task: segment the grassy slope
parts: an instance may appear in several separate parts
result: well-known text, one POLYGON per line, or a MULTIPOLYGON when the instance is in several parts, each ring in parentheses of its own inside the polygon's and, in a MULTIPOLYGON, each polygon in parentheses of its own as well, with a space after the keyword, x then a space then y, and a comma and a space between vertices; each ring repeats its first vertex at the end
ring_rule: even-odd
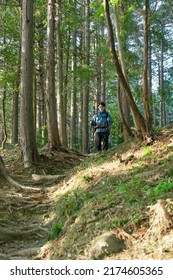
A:
MULTIPOLYGON (((19 151, 14 149, 5 151, 1 154, 5 160, 6 166, 10 174, 19 181, 25 184, 35 184, 31 179, 31 173, 44 174, 65 174, 65 179, 61 179, 53 187, 48 185, 40 184, 40 193, 38 190, 39 201, 45 203, 44 193, 49 200, 51 207, 43 209, 43 214, 36 211, 30 213, 32 217, 28 220, 28 213, 25 218, 22 209, 23 202, 19 203, 19 198, 14 195, 16 191, 12 188, 6 185, 5 181, 1 180, 1 187, 2 197, 10 197, 11 193, 17 204, 21 210, 15 213, 19 220, 26 220, 26 225, 38 219, 37 214, 40 214, 40 222, 49 229, 52 224, 48 242, 42 240, 45 244, 40 259, 88 259, 92 240, 106 231, 113 230, 119 227, 131 235, 135 239, 135 243, 128 249, 121 253, 106 257, 112 259, 154 259, 173 258, 173 232, 169 231, 165 236, 149 243, 143 237, 149 227, 149 223, 148 206, 153 205, 160 199, 173 198, 173 127, 167 127, 160 134, 152 146, 144 147, 143 144, 136 140, 130 141, 117 146, 104 155, 96 155, 92 154, 85 158, 75 154, 59 153, 55 155, 51 153, 42 157, 42 161, 32 170, 28 171, 23 169, 19 151)), ((26 195, 32 202, 34 198, 32 192, 26 195)), ((11 250, 11 243, 8 243, 9 251, 11 250)), ((15 250, 18 250, 19 244, 16 244, 15 250)), ((25 193, 21 194, 21 201, 25 193)), ((32 245, 28 242, 28 249, 32 245)), ((2 212, 2 217, 7 214, 2 212)), ((0 208, 6 209, 5 205, 0 208)))
MULTIPOLYGON (((118 146, 104 155, 92 155, 77 167, 72 175, 58 186, 58 190, 54 194, 56 198, 56 203, 53 210, 55 221, 50 234, 51 254, 51 258, 56 259, 87 259, 90 246, 93 239, 108 230, 114 230, 117 226, 136 237, 138 243, 142 232, 146 232, 148 225, 147 207, 156 203, 158 199, 173 198, 173 145, 171 145, 171 136, 173 128, 168 128, 163 131, 152 146, 145 147, 140 143, 136 141, 132 141, 118 146)), ((116 256, 111 256, 110 258, 128 259, 139 258, 154 258, 155 248, 137 250, 134 247, 116 256)), ((162 254, 158 258, 166 256, 162 254)), ((157 248, 159 244, 155 244, 157 248)))

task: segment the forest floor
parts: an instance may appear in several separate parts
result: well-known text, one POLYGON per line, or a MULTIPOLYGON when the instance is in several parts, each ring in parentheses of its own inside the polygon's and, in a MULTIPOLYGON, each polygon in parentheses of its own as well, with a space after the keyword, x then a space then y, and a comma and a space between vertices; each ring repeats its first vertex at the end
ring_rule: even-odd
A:
POLYGON ((173 126, 168 126, 158 133, 152 146, 146 146, 138 140, 133 139, 125 143, 117 145, 104 154, 94 154, 84 155, 73 152, 54 152, 42 151, 41 160, 31 171, 23 168, 18 147, 10 147, 0 152, 9 175, 23 186, 19 187, 11 185, 1 176, 0 181, 0 259, 90 259, 90 250, 94 239, 106 232, 114 232, 127 237, 130 241, 124 250, 118 253, 113 253, 103 257, 106 259, 173 259, 173 154, 173 126), (161 206, 166 201, 170 203, 166 205, 170 207, 169 216, 161 206), (33 174, 41 175, 40 180, 35 181, 39 177, 33 174), (52 174, 52 177, 44 177, 52 174))

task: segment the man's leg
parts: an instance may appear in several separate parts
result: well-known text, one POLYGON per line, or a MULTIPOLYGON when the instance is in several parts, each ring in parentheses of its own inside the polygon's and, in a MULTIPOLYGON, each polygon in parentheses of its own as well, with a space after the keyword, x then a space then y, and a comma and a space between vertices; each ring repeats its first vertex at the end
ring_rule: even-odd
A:
POLYGON ((96 131, 95 136, 96 150, 99 151, 101 150, 101 133, 99 132, 97 132, 96 131))
POLYGON ((108 150, 108 144, 109 132, 105 132, 103 136, 103 150, 108 150))

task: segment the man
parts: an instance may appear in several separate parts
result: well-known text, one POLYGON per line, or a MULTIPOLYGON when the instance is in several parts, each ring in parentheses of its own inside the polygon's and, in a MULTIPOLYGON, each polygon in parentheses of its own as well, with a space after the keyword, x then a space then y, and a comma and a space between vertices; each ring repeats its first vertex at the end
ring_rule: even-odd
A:
POLYGON ((98 107, 98 111, 96 115, 94 115, 92 120, 91 123, 95 130, 95 135, 96 149, 98 152, 102 150, 102 147, 103 149, 103 151, 108 150, 108 140, 110 132, 110 126, 112 123, 112 118, 109 113, 105 110, 105 104, 104 102, 100 102, 98 107), (103 143, 103 147, 102 146, 103 143))

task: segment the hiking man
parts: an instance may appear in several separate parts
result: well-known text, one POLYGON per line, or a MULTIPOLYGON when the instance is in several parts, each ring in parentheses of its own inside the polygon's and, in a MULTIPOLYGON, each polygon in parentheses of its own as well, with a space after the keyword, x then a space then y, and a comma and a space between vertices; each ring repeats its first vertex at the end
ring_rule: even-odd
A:
POLYGON ((112 118, 109 113, 105 110, 105 104, 104 102, 100 102, 98 107, 98 111, 96 115, 94 115, 92 119, 91 124, 94 128, 95 132, 95 137, 96 149, 98 152, 102 150, 102 149, 103 148, 103 151, 108 150, 108 140, 110 132, 110 126, 112 123, 112 118), (102 144, 103 142, 103 147, 102 144))

